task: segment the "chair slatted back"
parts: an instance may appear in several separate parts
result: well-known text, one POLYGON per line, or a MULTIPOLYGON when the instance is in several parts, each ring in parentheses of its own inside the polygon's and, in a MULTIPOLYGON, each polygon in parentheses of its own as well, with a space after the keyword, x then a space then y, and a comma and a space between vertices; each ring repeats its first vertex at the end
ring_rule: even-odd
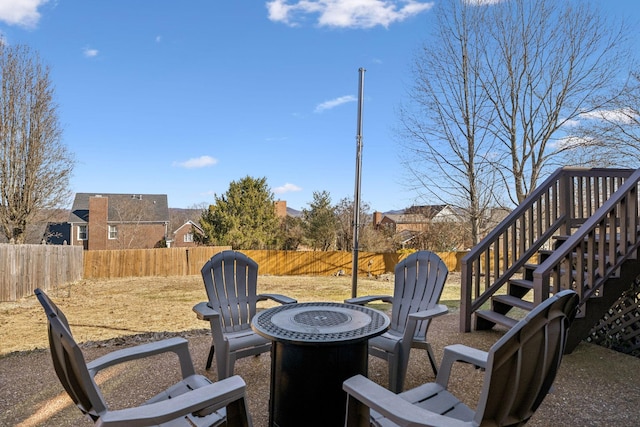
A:
POLYGON ((564 352, 568 329, 576 314, 578 297, 573 291, 563 291, 548 299, 538 306, 491 347, 489 354, 483 389, 479 402, 476 421, 492 425, 508 426, 524 424, 534 413, 548 392, 554 380, 564 352))
MULTIPOLYGON (((428 251, 419 251, 410 255, 395 266, 395 280, 390 330, 403 333, 409 314, 434 307, 438 302, 443 290, 448 274, 448 270, 445 263, 435 253, 428 251)), ((429 324, 429 320, 418 322, 414 337, 424 342, 429 324)))
POLYGON ((98 419, 100 415, 106 411, 106 405, 103 397, 88 371, 84 357, 73 337, 67 319, 63 313, 49 298, 42 290, 36 288, 35 293, 45 312, 48 322, 48 335, 52 359, 55 371, 64 388, 77 407, 84 413, 90 416, 94 421, 98 419))
POLYGON ((234 332, 249 329, 251 320, 256 312, 258 266, 256 262, 241 252, 227 250, 218 253, 205 263, 201 271, 210 306, 221 314, 222 325, 224 332, 234 332))

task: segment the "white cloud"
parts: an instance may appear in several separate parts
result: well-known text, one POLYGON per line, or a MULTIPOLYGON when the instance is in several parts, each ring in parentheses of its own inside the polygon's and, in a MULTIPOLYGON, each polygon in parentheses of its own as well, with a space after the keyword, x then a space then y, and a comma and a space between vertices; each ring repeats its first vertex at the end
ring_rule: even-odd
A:
POLYGON ((587 139, 582 137, 574 136, 569 136, 562 138, 555 142, 551 144, 551 147, 555 149, 566 149, 573 148, 581 146, 588 146, 591 142, 587 139))
POLYGON ((626 124, 630 124, 635 122, 638 118, 638 112, 630 108, 622 108, 624 109, 604 110, 599 110, 587 113, 584 113, 580 115, 583 118, 588 119, 601 120, 614 123, 626 124))
POLYGON ((218 160, 210 156, 205 155, 197 158, 192 158, 188 160, 181 162, 174 162, 173 165, 179 167, 188 169, 201 168, 211 166, 217 164, 218 160))
POLYGON ((48 2, 50 0, 0 0, 0 20, 10 25, 16 25, 28 28, 34 28, 37 24, 41 16, 38 10, 38 8, 48 2))
POLYGON ((330 100, 324 102, 316 106, 314 112, 319 113, 325 110, 331 109, 346 103, 358 101, 356 97, 351 95, 347 95, 330 100))
POLYGON ((85 48, 83 51, 84 56, 88 58, 91 58, 96 57, 99 53, 100 52, 96 49, 89 48, 85 48))
POLYGON ((297 192, 302 190, 302 188, 290 183, 287 183, 282 186, 278 187, 273 190, 274 194, 282 194, 292 192, 297 192))
POLYGON ((568 127, 568 128, 580 126, 580 121, 576 119, 569 119, 571 120, 566 120, 563 124, 564 127, 568 127))
POLYGON ((467 4, 480 6, 485 5, 490 5, 499 3, 506 0, 465 0, 467 4))
POLYGON ((305 20, 308 15, 317 15, 317 26, 347 28, 371 28, 379 25, 386 28, 393 23, 402 21, 432 8, 434 4, 433 2, 421 2, 414 0, 304 0, 288 2, 290 0, 275 0, 267 2, 268 17, 271 21, 284 23, 291 26, 299 26, 301 22, 305 20))

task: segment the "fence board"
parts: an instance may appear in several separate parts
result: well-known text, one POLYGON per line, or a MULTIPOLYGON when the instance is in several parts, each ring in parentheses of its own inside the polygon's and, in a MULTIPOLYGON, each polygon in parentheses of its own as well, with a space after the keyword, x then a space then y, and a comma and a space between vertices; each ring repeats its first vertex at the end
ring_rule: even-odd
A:
MULTIPOLYGON (((32 295, 35 288, 40 287, 46 290, 64 283, 76 281, 83 277, 89 279, 125 277, 199 275, 201 267, 215 254, 231 247, 203 247, 84 251, 78 246, 30 245, 0 245, 0 301, 12 301, 25 296, 32 295)), ((351 252, 248 250, 243 252, 255 260, 259 266, 259 273, 265 275, 306 275, 311 276, 352 275, 352 256, 351 252)), ((393 271, 401 256, 396 253, 379 253, 359 252, 358 276, 376 276, 393 271)), ((465 253, 446 252, 437 254, 443 259, 450 271, 459 271, 460 260, 465 253)))
MULTIPOLYGON (((174 248, 84 251, 84 278, 101 278, 151 276, 200 275, 200 269, 212 256, 221 251, 231 249, 227 247, 194 247, 190 248, 174 248)), ((266 275, 308 275, 313 276, 352 275, 352 254, 348 252, 253 250, 245 250, 244 253, 255 260, 259 266, 259 273, 266 275)), ((359 276, 375 276, 392 272, 401 257, 398 253, 379 253, 359 252, 359 276)), ((452 271, 459 270, 460 260, 465 253, 445 252, 438 254, 452 271)))
POLYGON ((76 281, 82 279, 83 269, 83 247, 44 245, 22 245, 0 244, 0 301, 13 301, 33 294, 36 288, 47 290, 65 283, 76 281))

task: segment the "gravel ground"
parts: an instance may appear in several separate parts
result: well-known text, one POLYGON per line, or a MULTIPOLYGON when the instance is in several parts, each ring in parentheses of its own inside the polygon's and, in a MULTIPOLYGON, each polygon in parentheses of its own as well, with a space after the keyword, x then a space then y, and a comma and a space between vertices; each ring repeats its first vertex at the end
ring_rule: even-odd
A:
MULTIPOLYGON (((552 392, 545 400, 528 425, 535 426, 640 426, 640 360, 592 344, 582 343, 573 353, 565 357, 552 392)), ((55 376, 48 350, 13 353, 0 359, 0 426, 93 426, 69 400, 55 376)), ((105 396, 111 407, 118 408, 142 402, 177 379, 177 365, 171 356, 156 356, 140 362, 131 362, 122 369, 117 367, 107 371, 98 378, 105 396)), ((256 427, 266 427, 269 386, 270 358, 268 353, 260 356, 241 359, 236 364, 235 372, 246 380, 250 412, 256 427)), ((458 314, 454 312, 435 319, 429 334, 437 359, 441 358, 443 346, 450 344, 462 343, 486 350, 503 333, 499 331, 487 331, 464 334, 458 332, 458 314)), ((460 365, 454 368, 449 389, 473 408, 476 404, 482 382, 483 373, 468 365, 460 365)), ((204 365, 210 341, 207 331, 199 330, 179 334, 189 339, 191 352, 197 371, 215 380, 215 364, 211 371, 204 371, 204 365)), ((164 338, 166 334, 158 333, 144 336, 134 336, 85 345, 83 350, 88 361, 124 345, 131 345, 147 340, 164 338)), ((434 379, 424 352, 413 350, 409 367, 406 389, 434 379)), ((383 385, 387 382, 386 365, 377 359, 370 358, 369 375, 373 380, 383 385)))

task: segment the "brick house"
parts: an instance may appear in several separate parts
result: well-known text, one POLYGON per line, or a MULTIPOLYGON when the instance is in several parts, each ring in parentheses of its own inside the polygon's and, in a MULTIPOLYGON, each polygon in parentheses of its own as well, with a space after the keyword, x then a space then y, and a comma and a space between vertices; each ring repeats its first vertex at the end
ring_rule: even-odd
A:
POLYGON ((71 245, 80 245, 89 250, 152 248, 162 246, 167 236, 167 229, 169 222, 169 209, 166 195, 150 194, 109 194, 77 193, 74 200, 69 219, 70 229, 70 237, 69 241, 71 245))
POLYGON ((459 223, 461 219, 460 215, 454 207, 447 205, 428 205, 424 206, 413 206, 406 210, 386 213, 374 212, 373 217, 373 223, 376 228, 380 228, 388 230, 395 235, 398 242, 402 248, 409 247, 416 242, 416 240, 430 231, 435 224, 440 223, 459 223))
POLYGON ((427 206, 414 207, 413 210, 419 210, 421 213, 388 213, 374 212, 373 217, 374 226, 379 227, 384 227, 390 229, 395 233, 401 233, 407 231, 418 233, 427 231, 432 223, 451 221, 460 221, 460 217, 454 208, 448 205, 429 205, 427 206))
MULTIPOLYGON (((459 233, 455 239, 459 238, 458 247, 467 247, 471 244, 469 240, 471 238, 464 231, 465 214, 461 209, 450 205, 428 205, 424 206, 413 206, 405 211, 396 211, 387 213, 373 212, 373 223, 378 228, 385 228, 395 234, 402 248, 412 244, 411 242, 433 231, 440 231, 439 241, 454 239, 452 235, 447 236, 447 229, 449 234, 453 232, 459 233)), ((508 215, 511 210, 504 208, 491 208, 486 211, 486 216, 480 226, 480 239, 490 231, 508 215)))
POLYGON ((204 235, 204 232, 200 226, 194 222, 190 220, 188 220, 176 230, 172 233, 174 238, 170 241, 172 242, 167 242, 169 247, 192 247, 197 246, 194 237, 194 232, 200 235, 204 235))

